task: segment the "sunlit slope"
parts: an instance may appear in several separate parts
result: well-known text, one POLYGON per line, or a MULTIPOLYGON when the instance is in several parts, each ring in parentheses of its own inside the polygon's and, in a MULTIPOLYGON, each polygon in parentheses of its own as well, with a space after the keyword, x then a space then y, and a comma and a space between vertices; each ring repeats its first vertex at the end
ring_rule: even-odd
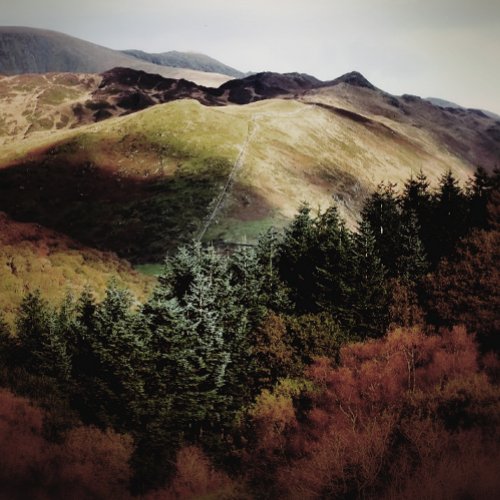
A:
POLYGON ((99 84, 101 79, 100 75, 61 73, 50 73, 9 76, 0 76, 0 145, 22 140, 39 133, 62 130, 76 126, 90 114, 90 110, 85 110, 84 105, 99 84))
POLYGON ((421 170, 434 182, 449 168, 462 180, 473 171, 473 165, 441 146, 433 135, 412 126, 346 111, 342 108, 289 100, 268 100, 244 106, 205 107, 192 100, 181 100, 150 108, 141 112, 41 138, 23 141, 21 149, 13 145, 3 148, 0 175, 0 207, 19 220, 36 221, 64 232, 81 241, 98 248, 111 249, 134 261, 145 262, 156 260, 178 243, 201 235, 204 239, 253 240, 260 231, 273 224, 282 224, 292 216, 302 201, 325 209, 334 199, 344 215, 353 225, 365 196, 384 180, 401 182, 421 170))
POLYGON ((360 88, 343 83, 339 85, 311 90, 301 98, 306 102, 313 102, 341 108, 365 116, 385 125, 407 137, 417 144, 421 144, 426 151, 448 151, 453 155, 476 167, 481 166, 491 173, 499 165, 500 151, 500 122, 480 110, 451 108, 443 109, 417 96, 407 95, 396 97, 377 89, 360 88))
POLYGON ((126 286, 138 300, 145 298, 153 286, 153 280, 134 271, 129 264, 110 253, 101 252, 81 245, 65 236, 35 224, 13 222, 6 214, 0 212, 0 310, 4 312, 9 322, 13 322, 16 309, 25 294, 29 291, 40 290, 45 298, 55 304, 59 303, 68 291, 77 297, 88 284, 96 293, 98 298, 102 298, 108 282, 113 278, 120 286, 126 286))

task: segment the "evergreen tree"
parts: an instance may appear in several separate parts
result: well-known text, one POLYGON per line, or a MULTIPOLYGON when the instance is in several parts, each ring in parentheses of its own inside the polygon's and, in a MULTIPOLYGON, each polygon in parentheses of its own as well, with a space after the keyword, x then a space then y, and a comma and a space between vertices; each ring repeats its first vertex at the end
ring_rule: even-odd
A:
POLYGON ((307 204, 303 204, 292 222, 285 230, 279 252, 279 265, 280 275, 290 292, 290 298, 297 311, 313 311, 317 307, 314 300, 315 280, 313 275, 312 256, 311 254, 316 244, 314 222, 311 217, 310 210, 307 204))
POLYGON ((46 301, 42 299, 38 289, 34 292, 30 292, 25 296, 20 305, 16 323, 17 334, 21 347, 21 359, 27 369, 38 374, 54 377, 61 381, 68 381, 71 369, 71 360, 68 352, 67 341, 65 337, 65 330, 58 328, 58 319, 56 311, 52 310, 46 301))
POLYGON ((353 325, 352 330, 360 337, 376 337, 384 334, 387 326, 388 317, 388 296, 386 271, 378 255, 375 238, 370 227, 367 222, 362 221, 357 232, 354 236, 352 264, 352 292, 350 303, 353 316, 353 325))
POLYGON ((440 180, 439 188, 434 196, 435 212, 433 219, 434 223, 432 229, 433 239, 433 243, 428 250, 430 260, 435 266, 441 257, 451 255, 459 239, 466 234, 468 229, 467 220, 467 209, 466 198, 459 186, 458 182, 449 170, 440 180))
POLYGON ((352 292, 352 281, 350 276, 352 272, 351 252, 352 242, 351 235, 340 218, 336 206, 331 206, 315 220, 315 245, 311 252, 311 266, 313 270, 313 288, 311 295, 316 306, 312 312, 327 311, 345 328, 349 329, 352 325, 352 312, 350 308, 350 296, 352 292))
POLYGON ((279 259, 281 248, 281 236, 275 228, 270 228, 269 230, 260 235, 256 250, 256 255, 259 267, 257 273, 261 276, 262 282, 261 294, 263 302, 268 308, 276 312, 284 312, 289 311, 291 306, 289 296, 289 291, 281 277, 279 271, 279 259))
POLYGON ((10 328, 5 319, 4 313, 0 311, 0 360, 6 365, 12 363, 17 356, 17 343, 14 337, 12 336, 10 328))
POLYGON ((395 265, 396 259, 399 253, 400 245, 399 237, 400 235, 400 213, 394 184, 387 184, 381 183, 374 194, 366 201, 362 211, 362 218, 363 222, 367 223, 375 238, 377 251, 383 263, 387 270, 389 276, 394 276, 398 273, 395 265))
POLYGON ((143 359, 145 347, 141 339, 136 338, 134 327, 134 315, 130 312, 131 298, 129 291, 120 289, 113 280, 108 286, 103 303, 96 304, 89 289, 85 289, 77 305, 73 352, 73 400, 85 419, 103 425, 112 425, 120 429, 127 429, 134 418, 131 407, 137 397, 136 393, 141 391, 142 381, 139 368, 143 359))
POLYGON ((491 194, 493 190, 500 188, 500 171, 496 169, 491 177, 483 168, 478 167, 475 173, 472 181, 467 188, 467 201, 469 208, 469 225, 473 228, 489 229, 488 220, 488 204, 490 200, 491 194))
POLYGON ((420 238, 420 229, 415 212, 410 211, 402 217, 402 221, 400 237, 400 251, 396 261, 397 276, 405 283, 418 283, 428 270, 429 266, 426 256, 425 250, 420 238))
POLYGON ((403 220, 408 219, 413 213, 416 217, 419 228, 419 237, 426 251, 432 244, 433 235, 431 230, 432 226, 433 208, 434 210, 432 196, 429 190, 429 182, 421 170, 416 178, 412 177, 405 183, 403 192, 400 199, 403 220))

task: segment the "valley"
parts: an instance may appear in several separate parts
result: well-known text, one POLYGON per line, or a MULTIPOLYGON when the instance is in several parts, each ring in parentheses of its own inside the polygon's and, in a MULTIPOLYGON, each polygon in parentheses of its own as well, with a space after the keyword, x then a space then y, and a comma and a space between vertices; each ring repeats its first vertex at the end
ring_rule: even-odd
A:
MULTIPOLYGON (((14 26, 0 27, 0 439, 6 451, 0 458, 0 498, 109 499, 342 499, 499 498, 500 336, 500 117, 488 111, 469 109, 443 99, 391 94, 384 87, 396 81, 423 92, 424 64, 415 53, 382 49, 390 61, 374 60, 381 33, 371 33, 363 64, 346 64, 364 35, 360 14, 335 48, 327 43, 342 26, 330 3, 307 4, 291 37, 280 37, 297 2, 280 9, 254 2, 244 8, 214 1, 203 16, 187 5, 85 3, 63 25, 81 34, 93 6, 92 36, 114 49, 54 31, 14 26), (232 62, 293 71, 296 65, 323 73, 333 68, 365 67, 371 81, 356 70, 325 80, 300 72, 245 72, 188 48, 200 45, 232 62), (314 33, 327 28, 322 42, 313 47, 314 33), (265 26, 275 16, 270 45, 265 26), (157 51, 175 45, 187 51, 157 51)), ((451 99, 496 105, 464 91, 468 74, 449 84, 451 99)))

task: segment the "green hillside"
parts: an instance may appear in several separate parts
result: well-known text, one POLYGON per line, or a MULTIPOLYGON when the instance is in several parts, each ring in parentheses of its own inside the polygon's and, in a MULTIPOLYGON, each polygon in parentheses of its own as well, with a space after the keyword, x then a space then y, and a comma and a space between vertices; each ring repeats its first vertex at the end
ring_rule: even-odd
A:
POLYGON ((324 208, 335 199, 342 214, 353 226, 364 198, 382 180, 402 181, 421 168, 432 182, 450 168, 463 181, 470 173, 474 166, 443 148, 433 136, 408 124, 383 121, 311 102, 292 100, 267 100, 244 106, 206 107, 193 100, 179 100, 130 115, 71 130, 43 134, 3 148, 0 173, 0 207, 17 220, 34 221, 64 233, 90 246, 113 251, 135 263, 156 262, 179 243, 200 235, 205 239, 251 241, 266 227, 282 224, 292 216, 302 201, 324 208))

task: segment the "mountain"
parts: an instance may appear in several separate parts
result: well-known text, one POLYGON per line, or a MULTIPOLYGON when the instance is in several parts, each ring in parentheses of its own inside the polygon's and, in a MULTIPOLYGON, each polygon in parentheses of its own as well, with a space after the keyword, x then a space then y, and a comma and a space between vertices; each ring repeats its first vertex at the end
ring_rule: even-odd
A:
POLYGON ((154 64, 179 68, 188 68, 201 71, 224 74, 236 78, 245 77, 244 73, 224 64, 219 61, 204 54, 189 52, 184 52, 172 51, 161 53, 148 53, 138 50, 124 50, 123 53, 134 57, 138 59, 150 62, 154 64))
MULTIPOLYGON (((445 108, 458 109, 467 109, 460 105, 450 101, 445 100, 440 98, 428 97, 426 100, 437 106, 445 108)), ((474 110, 479 111, 492 118, 496 120, 500 120, 500 115, 497 114, 490 111, 484 110, 474 110)))
POLYGON ((227 75, 198 71, 188 68, 170 67, 141 60, 136 57, 57 32, 25 27, 0 27, 0 74, 9 75, 28 73, 64 72, 83 73, 100 73, 117 66, 139 69, 172 78, 184 78, 205 85, 219 85, 231 78, 227 75))
POLYGON ((194 237, 205 240, 252 241, 267 227, 285 225, 303 201, 324 209, 334 201, 351 227, 355 226, 362 203, 380 182, 388 179, 400 185, 413 173, 423 172, 433 185, 449 169, 464 184, 478 165, 492 172, 500 156, 500 123, 475 110, 442 108, 413 95, 393 96, 375 87, 359 73, 350 73, 325 83, 304 74, 261 73, 211 88, 124 68, 116 68, 99 75, 24 75, 0 78, 0 95, 8 95, 0 112, 4 145, 0 150, 0 208, 16 221, 34 222, 68 236, 85 246, 115 253, 134 263, 160 262, 167 251, 194 237), (16 112, 19 117, 19 130, 15 131, 16 112))

